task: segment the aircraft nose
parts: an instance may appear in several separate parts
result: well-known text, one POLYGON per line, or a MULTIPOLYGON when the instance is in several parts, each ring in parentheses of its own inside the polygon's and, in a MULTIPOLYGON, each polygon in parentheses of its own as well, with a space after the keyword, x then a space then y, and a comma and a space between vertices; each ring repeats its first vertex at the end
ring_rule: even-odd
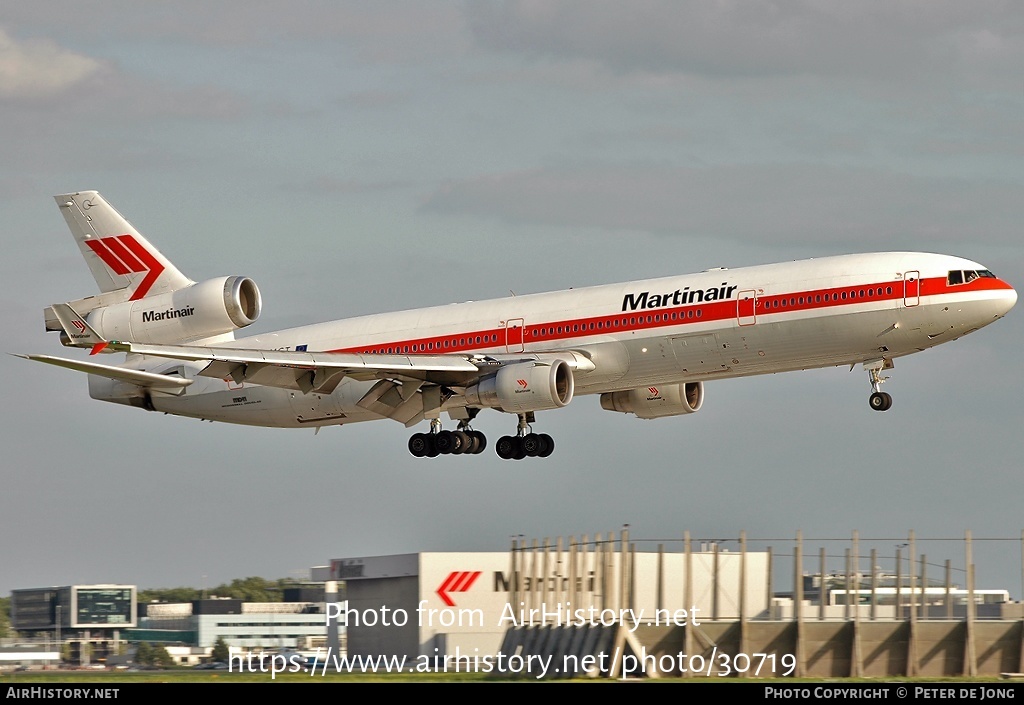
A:
POLYGON ((994 298, 990 299, 990 307, 992 315, 997 319, 1002 317, 1013 308, 1017 301, 1017 291, 1005 281, 999 280, 1003 287, 996 291, 994 298))
POLYGON ((1014 307, 1017 300, 1017 292, 1011 286, 1005 293, 1003 301, 1005 307, 1003 312, 1004 314, 1014 307))

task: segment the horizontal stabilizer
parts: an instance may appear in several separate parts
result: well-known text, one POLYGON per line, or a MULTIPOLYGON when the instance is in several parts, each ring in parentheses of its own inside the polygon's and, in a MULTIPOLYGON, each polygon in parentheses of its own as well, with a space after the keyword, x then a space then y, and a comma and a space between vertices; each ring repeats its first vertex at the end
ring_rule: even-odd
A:
POLYGON ((81 361, 72 360, 44 355, 25 355, 17 354, 16 356, 74 370, 134 384, 145 387, 171 389, 182 389, 190 385, 192 381, 175 376, 171 376, 81 361))
POLYGON ((51 308, 59 321, 65 333, 71 341, 71 345, 78 347, 89 347, 94 348, 99 345, 103 345, 107 342, 90 326, 86 320, 73 309, 70 304, 53 304, 51 308))

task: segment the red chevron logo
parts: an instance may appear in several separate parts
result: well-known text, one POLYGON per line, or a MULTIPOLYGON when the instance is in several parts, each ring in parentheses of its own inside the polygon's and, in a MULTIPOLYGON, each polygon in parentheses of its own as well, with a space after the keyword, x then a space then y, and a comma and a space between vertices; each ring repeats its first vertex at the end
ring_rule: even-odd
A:
POLYGON ((481 575, 481 571, 456 571, 451 573, 436 591, 436 592, 447 606, 452 607, 456 605, 447 594, 449 593, 467 592, 475 582, 477 578, 481 575))
POLYGON ((518 378, 517 383, 522 389, 526 389, 528 386, 528 382, 524 379, 519 379, 518 378))
POLYGON ((654 396, 658 396, 659 392, 657 388, 652 386, 648 388, 649 392, 654 396))
POLYGON ((144 298, 164 270, 164 266, 130 234, 85 240, 86 245, 116 274, 124 276, 129 274, 147 272, 130 297, 132 301, 144 298))

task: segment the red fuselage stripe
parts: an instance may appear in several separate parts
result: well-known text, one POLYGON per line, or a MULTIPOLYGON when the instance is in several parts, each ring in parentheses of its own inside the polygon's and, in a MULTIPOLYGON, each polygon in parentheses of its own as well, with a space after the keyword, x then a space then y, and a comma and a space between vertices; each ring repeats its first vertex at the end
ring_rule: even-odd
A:
MULTIPOLYGON (((526 322, 523 337, 503 327, 334 349, 328 352, 394 354, 440 354, 493 348, 497 345, 533 345, 565 340, 731 319, 773 317, 779 314, 828 308, 833 309, 879 301, 917 300, 922 297, 953 293, 1011 289, 1008 284, 996 278, 980 278, 964 285, 949 285, 944 276, 909 282, 899 280, 761 296, 757 297, 753 311, 743 310, 742 299, 735 298, 683 306, 620 312, 603 316, 555 321, 533 324, 526 322)), ((740 295, 751 290, 739 288, 740 295)))

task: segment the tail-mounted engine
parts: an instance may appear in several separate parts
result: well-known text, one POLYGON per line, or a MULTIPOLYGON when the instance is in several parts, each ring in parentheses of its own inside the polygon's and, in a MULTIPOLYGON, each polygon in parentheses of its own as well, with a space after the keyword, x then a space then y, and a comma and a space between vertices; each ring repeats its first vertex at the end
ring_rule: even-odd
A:
POLYGON ((231 332, 249 325, 256 321, 261 311, 261 295, 255 282, 247 277, 229 276, 209 280, 167 293, 98 308, 88 314, 87 321, 99 335, 108 340, 124 340, 141 343, 174 343, 192 341, 231 332))
POLYGON ((603 393, 600 398, 602 408, 609 411, 634 414, 641 419, 651 419, 693 413, 701 408, 703 401, 703 382, 690 382, 681 384, 661 385, 616 392, 603 393))
POLYGON ((465 395, 469 405, 496 408, 509 413, 519 413, 552 409, 566 406, 572 399, 574 391, 574 379, 571 367, 564 359, 551 362, 524 362, 507 365, 499 369, 496 374, 483 379, 477 384, 467 388, 465 395))

